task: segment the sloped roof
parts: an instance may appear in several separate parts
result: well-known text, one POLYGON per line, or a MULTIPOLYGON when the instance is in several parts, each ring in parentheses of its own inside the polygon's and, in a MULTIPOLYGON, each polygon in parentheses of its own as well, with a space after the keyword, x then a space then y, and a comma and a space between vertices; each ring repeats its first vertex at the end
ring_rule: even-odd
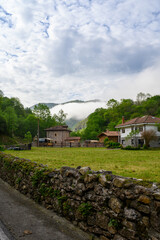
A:
POLYGON ((160 123, 160 118, 149 115, 145 115, 147 116, 139 117, 135 118, 128 121, 122 124, 117 125, 116 128, 123 127, 124 125, 124 127, 129 125, 142 124, 147 124, 152 123, 150 124, 155 123, 160 123))
POLYGON ((69 137, 64 140, 66 141, 73 141, 80 140, 82 138, 80 137, 69 137))
POLYGON ((103 132, 97 136, 99 137, 103 135, 104 135, 108 137, 115 136, 119 136, 119 132, 117 131, 111 131, 107 130, 106 132, 103 132))
POLYGON ((45 131, 67 131, 71 132, 71 130, 69 130, 67 125, 62 125, 64 126, 56 126, 45 129, 45 131))

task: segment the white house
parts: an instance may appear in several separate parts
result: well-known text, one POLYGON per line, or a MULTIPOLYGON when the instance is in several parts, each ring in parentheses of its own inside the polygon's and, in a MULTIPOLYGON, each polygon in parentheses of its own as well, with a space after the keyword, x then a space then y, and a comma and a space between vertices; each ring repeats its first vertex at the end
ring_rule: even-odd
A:
POLYGON ((138 146, 139 145, 143 146, 144 142, 143 138, 141 137, 141 133, 144 131, 150 130, 152 129, 156 131, 156 134, 158 138, 156 141, 151 141, 150 144, 151 147, 160 147, 160 118, 154 117, 155 116, 146 115, 148 116, 139 117, 132 119, 126 122, 124 120, 124 116, 122 119, 122 124, 117 125, 116 128, 118 128, 120 132, 120 142, 124 147, 128 145, 134 146, 138 146), (127 136, 134 131, 134 135, 132 135, 129 139, 127 136))

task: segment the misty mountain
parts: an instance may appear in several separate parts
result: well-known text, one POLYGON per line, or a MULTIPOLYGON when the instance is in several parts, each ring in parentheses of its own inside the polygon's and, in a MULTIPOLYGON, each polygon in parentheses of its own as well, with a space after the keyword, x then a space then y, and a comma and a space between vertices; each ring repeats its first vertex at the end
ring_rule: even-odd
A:
MULTIPOLYGON (((85 119, 92 113, 98 108, 106 108, 106 102, 96 99, 95 100, 83 101, 79 100, 75 100, 67 102, 61 103, 44 103, 42 104, 46 104, 50 109, 52 115, 57 114, 62 109, 67 115, 66 119, 66 123, 69 127, 69 128, 73 130, 76 129, 78 130, 79 129, 85 128, 86 124, 86 120, 85 120, 85 124, 83 123, 77 126, 78 122, 79 122, 85 119)), ((30 108, 33 109, 35 105, 30 108)), ((37 103, 36 105, 38 105, 37 103)))

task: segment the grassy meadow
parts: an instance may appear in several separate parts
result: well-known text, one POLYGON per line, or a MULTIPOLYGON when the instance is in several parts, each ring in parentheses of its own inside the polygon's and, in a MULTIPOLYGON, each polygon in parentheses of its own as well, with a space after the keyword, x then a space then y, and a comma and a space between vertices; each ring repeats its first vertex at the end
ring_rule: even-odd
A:
POLYGON ((78 166, 89 166, 93 170, 98 170, 102 169, 110 171, 114 174, 128 177, 132 177, 145 180, 160 182, 160 150, 150 150, 134 151, 115 149, 117 150, 108 150, 104 148, 33 148, 29 151, 20 151, 8 150, 4 152, 11 154, 18 157, 23 158, 29 159, 38 163, 41 163, 51 168, 59 168, 63 166, 77 167, 78 166))

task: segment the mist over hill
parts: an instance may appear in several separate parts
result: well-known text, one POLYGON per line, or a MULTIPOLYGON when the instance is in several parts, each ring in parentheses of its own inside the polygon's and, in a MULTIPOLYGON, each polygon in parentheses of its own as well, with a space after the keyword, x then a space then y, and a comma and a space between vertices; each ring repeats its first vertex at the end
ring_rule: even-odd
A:
MULTIPOLYGON (((61 109, 67 114, 66 121, 67 124, 72 130, 76 124, 82 120, 86 119, 86 118, 98 108, 106 108, 106 102, 99 100, 96 99, 94 100, 85 101, 77 100, 61 103, 44 103, 42 104, 46 104, 50 109, 52 115, 57 114, 61 109)), ((33 109, 35 105, 30 108, 33 109)))

